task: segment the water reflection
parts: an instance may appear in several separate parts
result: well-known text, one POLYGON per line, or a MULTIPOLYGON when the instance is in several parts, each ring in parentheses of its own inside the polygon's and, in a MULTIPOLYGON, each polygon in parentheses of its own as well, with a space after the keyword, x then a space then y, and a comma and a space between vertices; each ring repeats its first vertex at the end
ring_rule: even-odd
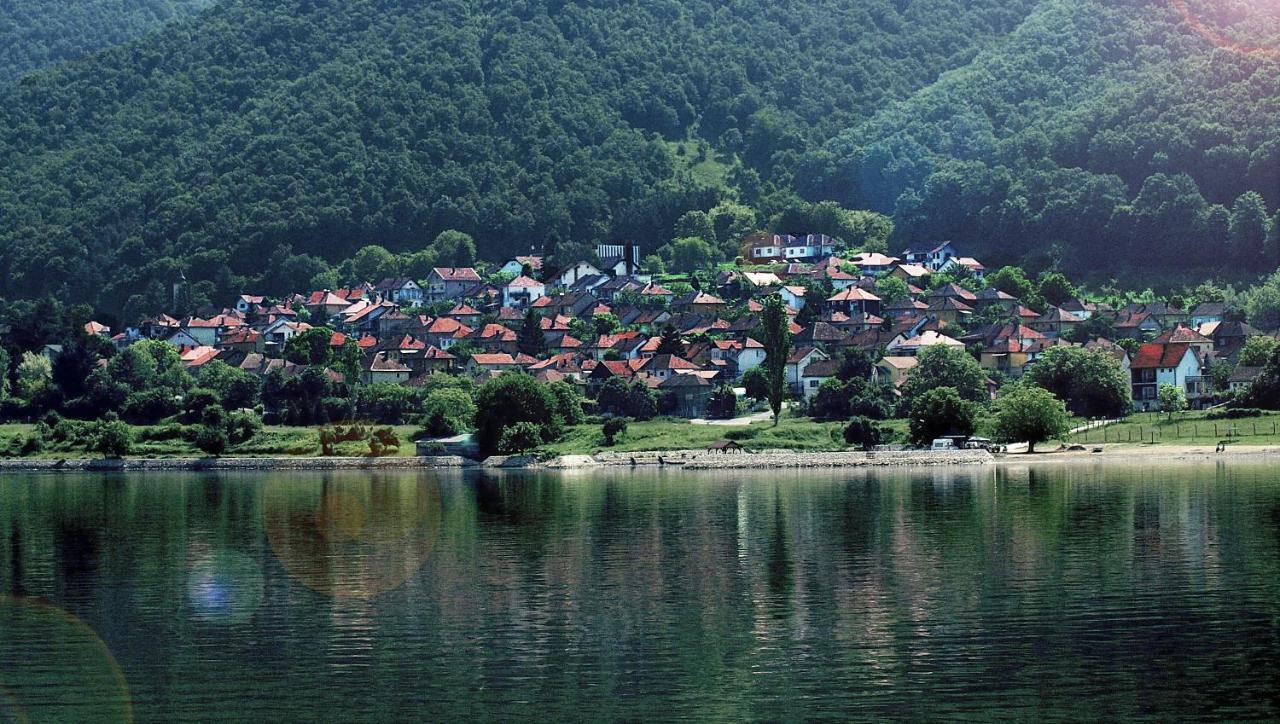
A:
POLYGON ((1280 675, 1280 473, 1265 466, 1073 467, 980 470, 710 474, 473 475, 353 474, 94 479, 17 476, 0 488, 0 590, 48 597, 94 626, 121 661, 140 715, 167 722, 222 717, 384 719, 396 713, 454 719, 826 718, 1276 718, 1280 675))
POLYGON ((411 486, 376 475, 372 480, 296 479, 275 479, 268 482, 262 495, 267 537, 272 549, 285 568, 305 585, 324 594, 345 598, 369 598, 396 588, 414 575, 427 559, 435 545, 440 526, 440 498, 438 482, 427 480, 411 486))

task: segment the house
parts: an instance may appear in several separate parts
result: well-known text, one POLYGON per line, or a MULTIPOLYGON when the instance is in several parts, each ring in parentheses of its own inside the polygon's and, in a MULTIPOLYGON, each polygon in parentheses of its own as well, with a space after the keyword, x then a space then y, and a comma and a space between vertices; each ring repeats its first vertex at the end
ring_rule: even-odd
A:
POLYGON ((466 372, 473 377, 478 377, 490 373, 500 372, 517 368, 517 362, 511 354, 505 353, 495 354, 476 354, 471 356, 465 367, 466 372))
POLYGON ((544 261, 544 257, 540 255, 531 255, 527 256, 517 256, 506 262, 503 266, 498 269, 499 273, 508 274, 515 276, 531 276, 536 277, 543 267, 544 261))
POLYGON ((974 313, 974 309, 956 297, 935 298, 926 310, 928 315, 945 324, 962 324, 974 313))
POLYGON ((1122 313, 1117 319, 1115 325, 1115 334, 1120 337, 1140 340, 1147 339, 1161 332, 1161 327, 1157 319, 1145 312, 1134 312, 1130 313, 1122 313))
POLYGON ((939 272, 951 260, 959 256, 955 247, 950 241, 913 244, 898 254, 905 264, 920 265, 932 272, 939 272))
POLYGON ((1200 361, 1192 345, 1185 343, 1162 343, 1150 342, 1141 346, 1131 363, 1132 396, 1135 409, 1141 411, 1159 410, 1158 390, 1161 385, 1172 384, 1183 390, 1190 402, 1197 403, 1206 391, 1200 361))
POLYGON ((408 366, 395 359, 386 351, 376 353, 366 361, 362 368, 361 379, 364 384, 386 383, 401 384, 407 382, 410 378, 412 371, 408 366))
POLYGON ((433 303, 460 298, 471 288, 482 283, 481 278, 475 268, 465 267, 438 267, 432 269, 426 280, 427 286, 424 297, 425 301, 433 303))
POLYGON ((1087 342, 1084 346, 1085 349, 1091 351, 1102 351, 1108 354, 1115 359, 1127 376, 1130 372, 1131 366, 1131 360, 1129 354, 1124 348, 1113 342, 1104 338, 1100 338, 1087 342))
POLYGON ((502 292, 503 296, 502 307, 521 309, 526 309, 536 301, 546 295, 546 287, 543 283, 526 276, 519 276, 512 280, 503 287, 502 292))
POLYGON ((1047 311, 1031 323, 1030 327, 1046 335, 1053 336, 1069 336, 1072 331, 1085 320, 1059 307, 1051 307, 1047 311))
POLYGON ((785 375, 786 381, 793 393, 798 394, 802 392, 801 382, 804 370, 814 362, 831 359, 831 356, 824 351, 814 347, 798 347, 793 350, 788 358, 785 368, 785 375))
POLYGON ((945 273, 963 270, 963 272, 967 272, 970 277, 978 281, 984 280, 986 269, 982 264, 972 257, 952 257, 943 262, 937 271, 945 273))
POLYGON ((699 366, 679 356, 670 354, 660 354, 644 360, 642 364, 636 369, 638 373, 664 381, 674 375, 694 372, 700 370, 699 366))
POLYGON ((896 356, 916 356, 921 349, 930 346, 941 345, 964 349, 963 343, 939 332, 931 330, 927 330, 906 339, 894 340, 888 347, 889 352, 896 356))
POLYGON ((800 384, 801 393, 806 400, 813 399, 823 381, 836 377, 841 365, 838 360, 827 359, 811 362, 801 371, 800 384))
POLYGON ((92 336, 98 336, 108 338, 112 336, 110 327, 95 321, 89 321, 83 327, 85 334, 92 336))
POLYGON ((581 279, 590 276, 604 276, 603 272, 593 264, 584 260, 580 260, 553 273, 546 278, 547 286, 569 288, 581 279))
POLYGON ((851 257, 849 261, 860 269, 864 275, 877 275, 889 272, 901 260, 897 257, 893 257, 878 253, 860 253, 851 257))
POLYGON ((988 286, 976 294, 972 304, 978 309, 983 310, 994 307, 999 307, 1010 313, 1016 311, 1019 305, 1017 299, 1011 295, 988 286))
POLYGON ((712 342, 711 361, 723 361, 730 364, 732 376, 739 377, 762 364, 766 355, 762 344, 754 339, 747 337, 745 341, 727 340, 716 340, 712 342))
POLYGON ((304 305, 314 320, 328 320, 340 314, 353 303, 328 290, 311 292, 304 305))
POLYGON ((844 289, 858 282, 859 276, 845 271, 846 262, 833 256, 822 260, 814 266, 815 275, 818 280, 826 279, 835 291, 844 289))
POLYGON ((836 246, 834 238, 821 234, 811 234, 801 237, 782 234, 759 234, 754 237, 749 245, 748 260, 753 263, 762 264, 784 261, 789 262, 815 261, 829 257, 834 254, 836 246))
POLYGON ((1224 302, 1206 302, 1198 305, 1192 310, 1190 322, 1192 326, 1198 328, 1206 324, 1224 321, 1226 306, 1224 302))
POLYGON ((882 301, 880 297, 858 286, 851 286, 837 292, 826 300, 828 308, 841 311, 852 317, 862 317, 868 315, 880 315, 882 307, 882 301))
POLYGON ((165 339, 164 341, 174 347, 181 351, 198 347, 204 346, 201 341, 185 330, 180 329, 165 339))
POLYGON ((873 369, 873 381, 890 384, 895 387, 899 387, 905 381, 911 370, 915 368, 919 362, 918 358, 911 356, 886 356, 881 359, 873 369))
POLYGON ((421 304, 425 298, 424 290, 414 280, 407 278, 387 278, 375 285, 374 290, 380 299, 407 306, 415 306, 421 304))
POLYGON ((641 250, 638 244, 628 243, 626 244, 598 244, 596 248, 597 255, 601 261, 600 268, 616 277, 621 276, 629 276, 639 273, 641 264, 641 250))
POLYGON ((723 313, 727 308, 727 303, 722 299, 713 295, 695 290, 672 301, 673 307, 687 313, 708 314, 717 315, 723 313))
POLYGON ((713 383, 698 374, 673 374, 662 380, 657 387, 658 392, 664 397, 664 406, 677 416, 689 418, 697 418, 703 416, 713 390, 713 383))
POLYGON ((263 352, 265 345, 265 340, 260 332, 249 327, 241 327, 226 332, 220 337, 218 345, 221 349, 239 352, 263 352))
POLYGON ((262 306, 265 301, 265 296, 249 295, 242 294, 238 298, 235 305, 235 309, 242 314, 248 314, 257 307, 262 306))
POLYGON ((1261 373, 1263 371, 1263 367, 1236 367, 1228 381, 1228 386, 1230 394, 1236 394, 1246 392, 1261 373))
POLYGON ((908 263, 897 264, 889 273, 910 285, 923 286, 932 272, 926 267, 921 265, 908 263))
POLYGON ((785 305, 790 308, 798 311, 804 308, 806 304, 806 288, 802 286, 796 286, 786 285, 778 288, 777 294, 781 297, 785 305))

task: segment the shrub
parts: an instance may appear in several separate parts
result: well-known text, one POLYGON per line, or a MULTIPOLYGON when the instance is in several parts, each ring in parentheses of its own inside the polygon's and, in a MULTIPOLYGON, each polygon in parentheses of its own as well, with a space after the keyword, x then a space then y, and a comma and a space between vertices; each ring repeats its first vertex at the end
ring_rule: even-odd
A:
POLYGON ((113 414, 109 415, 94 425, 89 446, 92 451, 97 452, 109 459, 119 459, 129 454, 132 442, 130 428, 113 414))
POLYGON ((482 452, 489 455, 504 448, 503 440, 508 428, 528 423, 519 434, 510 439, 511 444, 528 442, 527 435, 529 427, 538 431, 538 441, 521 449, 528 449, 544 442, 550 442, 559 438, 563 430, 563 421, 557 411, 557 399, 547 387, 526 374, 509 372, 485 383, 477 393, 476 406, 477 441, 482 452))
POLYGON ((846 444, 860 447, 864 450, 869 450, 884 441, 884 434, 880 427, 867 417, 858 416, 851 419, 844 429, 843 436, 846 444))
POLYGON ((223 426, 200 425, 196 433, 195 444, 198 449, 210 456, 215 457, 221 456, 226 450, 228 446, 228 438, 227 433, 223 426))
POLYGON ((222 404, 220 397, 212 390, 205 388, 194 388, 187 393, 183 401, 182 418, 184 423, 193 424, 201 421, 205 413, 210 409, 217 409, 221 410, 222 404))
POLYGON ((227 418, 226 427, 231 444, 235 445, 244 443, 252 439, 262 428, 262 422, 256 414, 246 411, 232 412, 227 418))
POLYGON ((604 440, 606 446, 613 446, 618 436, 625 434, 628 426, 628 420, 625 418, 612 418, 604 422, 602 429, 604 440))
POLYGON ((732 387, 728 385, 721 385, 714 390, 708 401, 706 415, 712 419, 731 419, 737 415, 738 409, 738 399, 732 387))
POLYGON ((133 424, 140 425, 153 424, 178 413, 178 406, 171 392, 160 389, 150 389, 133 392, 126 398, 121 411, 122 417, 133 424))
POLYGON ((525 421, 514 424, 505 428, 498 443, 498 454, 511 455, 520 454, 536 448, 543 442, 540 426, 534 423, 525 421))
POLYGON ((420 431, 423 437, 450 437, 461 433, 470 428, 474 421, 476 410, 475 403, 470 393, 464 389, 456 388, 441 388, 429 394, 424 403, 424 412, 420 431))
POLYGON ((1267 411, 1257 408, 1230 408, 1227 409, 1211 411, 1203 417, 1207 420, 1229 420, 1258 417, 1268 414, 1267 411))

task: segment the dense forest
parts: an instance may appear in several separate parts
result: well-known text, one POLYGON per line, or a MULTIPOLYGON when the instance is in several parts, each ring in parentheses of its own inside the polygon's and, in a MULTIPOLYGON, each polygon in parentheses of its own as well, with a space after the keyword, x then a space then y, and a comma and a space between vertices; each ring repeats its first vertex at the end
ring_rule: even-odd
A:
POLYGON ((30 73, 58 63, 80 59, 100 50, 134 39, 172 20, 189 16, 210 5, 214 0, 4 0, 0 5, 0 88, 30 73))
POLYGON ((270 293, 306 285, 313 276, 371 243, 401 254, 422 249, 444 229, 466 232, 489 259, 535 247, 567 256, 597 240, 635 240, 651 252, 675 238, 682 215, 732 202, 749 207, 760 225, 785 218, 802 198, 893 214, 895 242, 952 237, 993 265, 1037 254, 1078 273, 1132 266, 1174 269, 1192 263, 1261 273, 1276 266, 1272 218, 1280 201, 1280 62, 1266 49, 1280 25, 1265 0, 1239 0, 1217 13, 1201 2, 1054 0, 571 1, 227 0, 190 22, 174 24, 144 40, 24 80, 0 95, 0 297, 55 295, 116 310, 141 293, 159 300, 177 272, 216 282, 220 292, 248 285, 270 293))

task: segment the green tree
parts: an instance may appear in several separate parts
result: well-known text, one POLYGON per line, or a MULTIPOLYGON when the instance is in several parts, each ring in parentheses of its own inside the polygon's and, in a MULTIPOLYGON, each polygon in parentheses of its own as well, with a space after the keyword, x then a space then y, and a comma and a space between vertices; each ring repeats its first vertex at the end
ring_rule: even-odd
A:
POLYGON ((978 363, 962 349, 939 345, 922 348, 918 355, 918 364, 911 371, 906 381, 902 386, 904 409, 912 411, 916 399, 931 389, 946 387, 955 391, 966 401, 985 404, 989 399, 986 374, 978 363))
POLYGON ((745 389, 746 396, 754 400, 762 401, 767 400, 769 395, 768 380, 768 374, 762 366, 758 366, 750 369, 743 375, 741 382, 745 389))
POLYGON ((89 436, 89 447, 91 451, 99 453, 108 459, 120 459, 130 454, 132 443, 132 436, 129 426, 121 421, 113 415, 109 413, 106 417, 93 424, 92 430, 89 436))
POLYGON ((1242 367, 1259 367, 1264 365, 1274 354, 1276 350, 1280 345, 1280 341, 1274 337, 1262 335, 1257 335, 1247 338, 1238 356, 1237 364, 1242 367))
POLYGON ((1159 386, 1157 393, 1158 402, 1162 411, 1168 413, 1168 418, 1172 421, 1173 414, 1185 410, 1187 406, 1186 394, 1180 386, 1166 383, 1159 386))
POLYGON ((497 453, 505 455, 515 455, 527 452, 541 445, 544 441, 542 435, 542 427, 536 423, 524 421, 513 424, 504 428, 497 446, 497 453))
POLYGON ((531 308, 526 311, 518 336, 518 348, 521 353, 534 357, 541 355, 545 350, 545 343, 543 331, 541 327, 540 316, 531 308))
POLYGON ((996 417, 996 434, 1000 439, 1011 442, 1028 442, 1028 453, 1034 453, 1036 444, 1050 440, 1065 433, 1069 427, 1067 411, 1063 403, 1046 389, 1030 385, 1020 385, 997 402, 996 417))
POLYGON ((329 364, 331 357, 331 348, 330 344, 334 331, 326 327, 315 327, 290 337, 285 343, 283 354, 286 360, 295 364, 314 366, 325 366, 329 364))
POLYGON ((628 422, 627 418, 615 417, 607 420, 603 423, 602 430, 605 445, 611 447, 615 445, 618 437, 626 434, 628 426, 628 422))
POLYGON ((1035 295, 1035 287, 1021 268, 1013 266, 1006 266, 987 276, 987 286, 1010 295, 1026 303, 1035 295))
POLYGON ((793 337, 789 327, 789 320, 781 297, 775 295, 770 297, 765 301, 761 320, 760 335, 766 356, 762 366, 765 371, 768 397, 775 427, 779 423, 783 400, 786 395, 786 365, 793 346, 793 337))
POLYGON ((953 387, 934 387, 914 398, 910 407, 909 428, 911 441, 917 445, 928 445, 933 440, 946 435, 971 435, 974 429, 977 412, 977 405, 963 398, 953 387))
POLYGON ((1263 266, 1273 267, 1277 263, 1277 259, 1266 259, 1267 241, 1271 231, 1271 220, 1267 213, 1266 203, 1262 196, 1255 191, 1249 191, 1237 198, 1232 206, 1229 234, 1230 250, 1236 262, 1248 269, 1257 269, 1263 266))
POLYGON ((561 436, 564 422, 557 412, 558 401, 547 387, 524 373, 508 372, 485 383, 477 392, 475 421, 477 443, 484 454, 493 454, 501 449, 500 443, 507 429, 521 423, 528 423, 537 430, 541 442, 552 442, 561 436))
POLYGON ((708 242, 700 238, 686 237, 676 239, 660 249, 660 254, 669 270, 681 273, 690 273, 702 270, 709 270, 714 268, 720 258, 718 251, 708 242))
POLYGON ((435 256, 436 265, 444 267, 471 267, 476 263, 477 255, 477 249, 475 241, 470 235, 456 230, 445 230, 437 235, 431 245, 431 250, 435 256))
POLYGON ((1088 350, 1078 347, 1059 347, 1047 349, 1036 362, 1028 368, 1024 379, 1028 383, 1044 389, 1063 401, 1073 414, 1087 418, 1118 418, 1127 415, 1131 408, 1131 386, 1128 376, 1117 360, 1105 350, 1088 350))
POLYGON ((875 294, 880 297, 884 303, 890 304, 904 300, 910 297, 910 293, 909 288, 906 282, 897 277, 885 275, 877 279, 875 283, 875 294))
POLYGON ((686 349, 681 333, 673 326, 669 324, 662 329, 656 353, 659 355, 672 355, 683 357, 686 353, 686 349))
POLYGON ((882 444, 885 438, 884 431, 871 419, 864 417, 853 417, 844 428, 843 436, 847 445, 856 446, 864 450, 870 450, 876 446, 882 444))
POLYGON ((52 364, 46 356, 32 352, 24 352, 15 370, 17 394, 26 401, 31 402, 50 388, 52 381, 52 364))
POLYGON ((1038 288, 1039 296, 1047 303, 1054 306, 1059 306, 1078 295, 1078 290, 1061 272, 1047 272, 1040 277, 1038 288))
POLYGON ((426 437, 450 437, 466 431, 472 426, 476 410, 474 400, 469 392, 458 388, 443 388, 429 392, 423 404, 422 429, 426 437))
POLYGON ((734 418, 737 413, 738 399, 732 387, 728 385, 720 385, 714 389, 707 403, 707 416, 712 419, 720 419, 725 420, 734 418))

